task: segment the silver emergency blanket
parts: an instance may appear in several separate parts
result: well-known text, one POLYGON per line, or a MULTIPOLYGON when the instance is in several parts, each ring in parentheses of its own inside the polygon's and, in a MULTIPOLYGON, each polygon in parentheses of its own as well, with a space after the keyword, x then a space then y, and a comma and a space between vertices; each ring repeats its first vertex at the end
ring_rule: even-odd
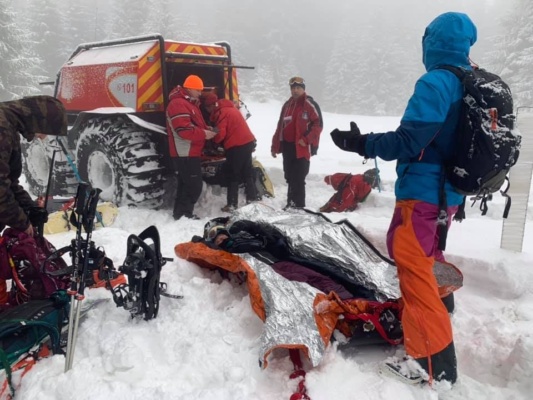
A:
POLYGON ((379 300, 396 299, 400 297, 399 283, 397 276, 396 267, 385 261, 351 229, 344 225, 332 223, 320 216, 300 210, 278 211, 259 203, 253 203, 235 211, 230 221, 247 220, 274 225, 287 239, 292 252, 305 259, 323 262, 329 264, 332 270, 357 282, 374 292, 379 300))
POLYGON ((247 254, 239 254, 254 271, 260 284, 261 295, 264 301, 266 318, 260 341, 260 365, 264 367, 263 360, 266 354, 274 348, 287 345, 305 345, 308 350, 310 361, 314 367, 320 363, 325 350, 325 345, 319 334, 314 317, 313 304, 316 294, 321 292, 305 283, 291 281, 278 274, 268 265, 247 254))
MULTIPOLYGON (((300 257, 329 264, 333 270, 373 290, 379 300, 396 299, 400 297, 399 283, 396 272, 396 267, 383 259, 360 237, 346 225, 333 223, 318 215, 299 210, 279 211, 259 203, 253 203, 234 211, 229 223, 239 220, 249 220, 273 225, 286 237, 292 252, 300 257)), ((313 309, 316 294, 321 292, 305 283, 291 281, 278 274, 266 263, 248 254, 239 254, 254 271, 258 279, 266 313, 265 328, 260 339, 260 366, 265 367, 263 360, 272 349, 298 345, 306 346, 312 366, 317 366, 322 359, 326 346, 320 336, 315 318, 319 311, 313 309)), ((462 275, 445 264, 436 263, 434 269, 439 284, 453 286, 457 288, 462 285, 462 275)))

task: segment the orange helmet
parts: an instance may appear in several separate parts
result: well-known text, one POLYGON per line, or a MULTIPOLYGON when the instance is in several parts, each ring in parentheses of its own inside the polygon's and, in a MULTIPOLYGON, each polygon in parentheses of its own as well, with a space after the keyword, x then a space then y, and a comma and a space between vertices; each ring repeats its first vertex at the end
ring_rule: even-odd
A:
POLYGON ((204 89, 204 85, 202 79, 196 75, 189 75, 185 80, 183 84, 183 88, 201 91, 204 89))

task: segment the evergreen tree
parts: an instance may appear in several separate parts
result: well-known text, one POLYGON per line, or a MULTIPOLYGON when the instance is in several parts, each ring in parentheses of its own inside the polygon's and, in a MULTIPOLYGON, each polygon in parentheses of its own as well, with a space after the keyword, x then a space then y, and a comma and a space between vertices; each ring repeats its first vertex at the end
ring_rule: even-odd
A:
POLYGON ((35 74, 42 62, 42 61, 36 54, 34 50, 35 42, 32 34, 28 29, 24 29, 23 20, 12 9, 8 0, 0 0, 0 36, 2 39, 0 43, 0 82, 0 101, 7 101, 27 95, 33 95, 41 93, 38 85, 39 81, 45 78, 41 75, 35 74))
POLYGON ((364 96, 357 95, 360 90, 357 78, 365 64, 365 60, 360 57, 358 45, 360 37, 358 32, 353 27, 353 21, 351 16, 344 18, 341 23, 338 34, 333 43, 331 54, 327 59, 329 60, 326 67, 325 76, 325 86, 324 103, 321 105, 323 110, 339 113, 355 113, 357 109, 357 101, 364 96))
POLYGON ((256 101, 263 102, 268 102, 276 97, 275 93, 274 84, 274 75, 269 65, 262 65, 257 67, 257 71, 255 79, 253 81, 253 97, 256 101))
POLYGON ((102 8, 102 4, 97 0, 91 5, 87 0, 82 1, 76 0, 69 0, 65 3, 65 18, 66 24, 65 28, 66 36, 65 46, 63 50, 64 60, 67 60, 80 44, 104 40, 106 37, 105 31, 106 13, 102 8))
POLYGON ((502 78, 510 85, 514 99, 515 107, 522 106, 533 106, 533 81, 531 78, 531 66, 533 62, 533 3, 529 0, 518 0, 515 7, 514 6, 508 18, 503 21, 504 27, 507 32, 504 43, 507 50, 505 65, 501 73, 502 78))
POLYGON ((66 33, 67 24, 64 3, 62 0, 49 0, 45 2, 38 0, 29 0, 27 9, 25 13, 28 19, 29 26, 36 36, 38 50, 43 59, 42 69, 49 80, 53 80, 62 64, 66 61, 66 56, 65 49, 68 44, 66 33))
POLYGON ((146 18, 150 11, 150 4, 147 2, 136 2, 134 7, 130 0, 112 0, 110 3, 111 7, 110 11, 109 18, 106 22, 107 30, 106 29, 107 38, 114 39, 144 35, 154 32, 148 32, 145 24, 146 18))
POLYGON ((194 19, 190 18, 191 4, 182 4, 169 0, 148 0, 148 12, 142 25, 145 33, 160 33, 166 39, 179 41, 192 42, 198 41, 198 24, 194 22, 194 19))

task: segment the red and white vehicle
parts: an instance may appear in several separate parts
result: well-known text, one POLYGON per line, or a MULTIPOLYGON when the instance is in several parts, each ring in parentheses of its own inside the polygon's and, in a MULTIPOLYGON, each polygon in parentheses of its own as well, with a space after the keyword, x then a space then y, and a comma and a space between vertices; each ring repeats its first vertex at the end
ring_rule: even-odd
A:
MULTIPOLYGON (((188 43, 166 40, 161 35, 149 35, 80 45, 59 71, 55 84, 55 96, 62 101, 68 111, 69 127, 68 139, 61 140, 70 156, 66 157, 63 152, 57 153, 54 168, 54 194, 69 195, 75 193, 77 181, 81 179, 102 190, 101 198, 119 204, 130 204, 143 207, 157 208, 163 203, 164 183, 172 171, 168 154, 164 112, 167 104, 169 91, 183 82, 189 74, 199 75, 204 82, 207 91, 213 91, 220 97, 239 102, 236 68, 250 68, 232 65, 230 45, 225 42, 206 44, 188 43), (69 164, 68 157, 75 164, 79 173, 79 178, 69 164)), ((24 146, 25 159, 24 170, 30 189, 36 194, 44 193, 48 178, 48 167, 53 151, 55 139, 43 142, 35 140, 24 146)))

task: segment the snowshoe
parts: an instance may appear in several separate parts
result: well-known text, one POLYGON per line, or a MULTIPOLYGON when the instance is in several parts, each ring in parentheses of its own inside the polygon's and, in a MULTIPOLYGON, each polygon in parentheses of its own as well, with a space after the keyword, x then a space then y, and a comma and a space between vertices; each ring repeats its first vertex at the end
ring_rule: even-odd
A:
POLYGON ((428 375, 418 363, 413 358, 406 358, 401 360, 394 359, 386 361, 380 364, 379 371, 380 375, 388 376, 410 385, 420 385, 428 382, 428 375))
POLYGON ((143 317, 146 321, 157 317, 161 292, 160 277, 161 268, 167 261, 162 257, 160 249, 160 238, 156 226, 150 226, 138 236, 134 235, 130 235, 127 240, 127 254, 122 266, 117 269, 128 277, 128 284, 120 284, 113 289, 112 293, 117 307, 122 307, 130 312, 132 318, 137 317, 143 317))

